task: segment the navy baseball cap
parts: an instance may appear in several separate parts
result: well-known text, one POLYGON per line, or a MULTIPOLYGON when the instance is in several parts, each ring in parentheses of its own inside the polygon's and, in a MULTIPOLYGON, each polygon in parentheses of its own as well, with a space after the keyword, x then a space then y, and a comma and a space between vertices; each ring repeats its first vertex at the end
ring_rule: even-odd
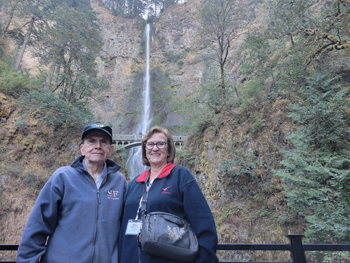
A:
POLYGON ((111 143, 112 141, 112 128, 109 126, 100 122, 95 122, 93 123, 87 124, 83 129, 82 135, 81 137, 82 141, 84 138, 90 131, 95 130, 99 130, 104 132, 109 136, 111 143))

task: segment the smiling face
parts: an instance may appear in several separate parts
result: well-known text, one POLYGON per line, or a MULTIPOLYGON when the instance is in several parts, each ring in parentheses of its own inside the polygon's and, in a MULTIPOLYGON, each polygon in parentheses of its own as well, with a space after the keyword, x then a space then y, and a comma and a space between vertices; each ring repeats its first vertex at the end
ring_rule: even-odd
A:
MULTIPOLYGON (((157 167, 165 166, 167 163, 168 151, 168 147, 166 143, 164 148, 160 149, 155 145, 154 145, 152 149, 147 149, 146 147, 146 156, 150 164, 152 170, 152 166, 157 167)), ((151 142, 155 144, 159 142, 167 142, 167 139, 164 133, 155 133, 146 141, 149 143, 151 142)))
POLYGON ((80 146, 81 154, 86 157, 85 158, 85 159, 89 164, 94 165, 102 165, 112 153, 114 149, 114 145, 110 145, 110 139, 106 133, 101 131, 95 130, 93 130, 86 135, 84 139, 84 143, 80 146))

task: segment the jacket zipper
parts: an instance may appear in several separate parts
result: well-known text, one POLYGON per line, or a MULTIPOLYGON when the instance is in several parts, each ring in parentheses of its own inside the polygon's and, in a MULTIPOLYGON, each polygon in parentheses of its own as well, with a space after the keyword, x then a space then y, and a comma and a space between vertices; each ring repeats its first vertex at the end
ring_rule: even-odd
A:
MULTIPOLYGON (((109 175, 109 173, 107 173, 101 184, 99 189, 97 189, 97 200, 98 200, 97 204, 97 208, 96 225, 95 236, 93 252, 92 260, 91 262, 93 263, 94 261, 96 247, 97 235, 98 231, 98 227, 99 209, 99 204, 101 204, 100 191, 100 189, 106 181, 109 175)), ((81 169, 82 171, 87 173, 92 178, 91 176, 86 170, 82 169, 81 169)), ((96 186, 95 182, 94 185, 96 186)))
POLYGON ((98 226, 99 210, 99 205, 101 202, 100 197, 100 193, 98 188, 97 190, 97 197, 98 201, 97 206, 97 210, 96 225, 95 235, 94 246, 92 261, 93 262, 94 262, 95 252, 96 246, 97 236, 98 230, 98 226))
POLYGON ((154 228, 153 233, 153 240, 156 241, 156 219, 157 219, 155 214, 153 224, 153 230, 154 228))

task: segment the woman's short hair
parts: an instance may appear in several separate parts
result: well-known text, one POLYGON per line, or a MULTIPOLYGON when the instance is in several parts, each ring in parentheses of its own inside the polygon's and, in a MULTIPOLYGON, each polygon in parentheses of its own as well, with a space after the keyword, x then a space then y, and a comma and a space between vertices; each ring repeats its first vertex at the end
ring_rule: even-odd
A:
POLYGON ((152 135, 156 133, 162 133, 166 136, 167 140, 167 146, 168 152, 167 163, 170 162, 174 162, 176 151, 174 140, 170 132, 165 128, 158 126, 153 126, 148 132, 142 139, 141 143, 142 151, 142 161, 143 165, 147 166, 151 166, 146 156, 146 146, 145 144, 152 135))

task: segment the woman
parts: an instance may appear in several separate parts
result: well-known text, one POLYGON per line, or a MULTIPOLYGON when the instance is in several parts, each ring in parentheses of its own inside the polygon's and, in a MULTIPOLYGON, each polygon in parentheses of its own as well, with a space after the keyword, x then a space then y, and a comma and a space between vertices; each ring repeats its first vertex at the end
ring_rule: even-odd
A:
POLYGON ((161 257, 148 255, 143 251, 138 248, 136 236, 127 231, 128 221, 133 220, 137 217, 141 219, 140 208, 140 202, 146 183, 148 188, 147 209, 147 213, 155 211, 167 212, 178 216, 187 219, 190 223, 197 237, 199 245, 199 252, 193 262, 198 263, 214 263, 218 262, 216 255, 217 235, 215 227, 215 223, 209 207, 195 179, 188 169, 184 167, 174 165, 173 163, 175 156, 175 145, 172 136, 168 130, 160 127, 154 127, 142 138, 142 163, 151 168, 134 179, 128 186, 128 192, 124 206, 124 214, 121 228, 119 244, 119 253, 120 263, 159 263, 173 263, 180 262, 161 257), (149 181, 145 181, 149 173, 149 181))

